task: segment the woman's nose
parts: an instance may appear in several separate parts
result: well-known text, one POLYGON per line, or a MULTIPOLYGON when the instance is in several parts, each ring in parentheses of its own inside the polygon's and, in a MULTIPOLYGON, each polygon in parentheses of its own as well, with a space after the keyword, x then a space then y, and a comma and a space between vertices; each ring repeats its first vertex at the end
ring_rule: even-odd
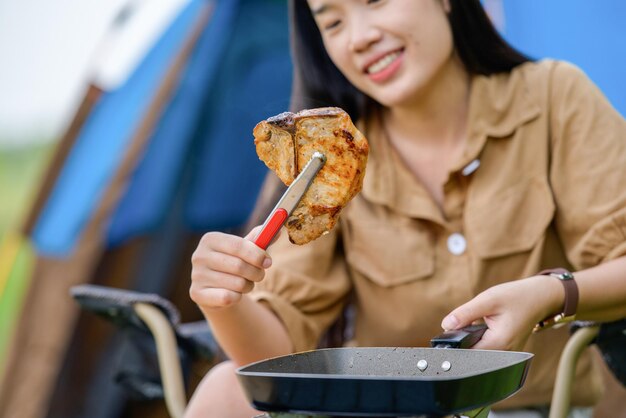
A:
POLYGON ((375 26, 364 20, 354 19, 356 20, 352 23, 350 44, 349 47, 352 52, 360 52, 364 51, 372 45, 379 41, 383 33, 375 26))

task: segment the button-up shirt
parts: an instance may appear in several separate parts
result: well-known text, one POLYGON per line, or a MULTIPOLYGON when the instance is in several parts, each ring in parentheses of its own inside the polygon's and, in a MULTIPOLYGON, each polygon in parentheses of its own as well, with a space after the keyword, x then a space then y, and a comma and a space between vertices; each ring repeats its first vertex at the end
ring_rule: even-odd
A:
MULTIPOLYGON (((509 73, 473 77, 471 82, 467 144, 461 160, 451 169, 444 187, 444 201, 441 207, 403 163, 373 119, 361 126, 371 145, 362 192, 343 209, 339 225, 327 235, 300 247, 289 243, 285 233, 271 249, 274 263, 251 295, 266 304, 282 319, 297 351, 315 348, 321 335, 340 314, 348 302, 354 307, 353 344, 364 346, 428 346, 430 338, 441 333, 440 323, 447 313, 493 285, 535 275, 544 268, 563 267, 577 271, 626 254, 626 123, 582 72, 566 62, 545 61, 523 64, 509 73)), ((523 390, 498 406, 502 408, 549 404, 558 360, 568 336, 567 328, 545 330, 530 337, 524 350, 536 354, 523 390)), ((588 354, 579 361, 572 398, 573 404, 588 405, 598 400, 602 383, 588 354)))

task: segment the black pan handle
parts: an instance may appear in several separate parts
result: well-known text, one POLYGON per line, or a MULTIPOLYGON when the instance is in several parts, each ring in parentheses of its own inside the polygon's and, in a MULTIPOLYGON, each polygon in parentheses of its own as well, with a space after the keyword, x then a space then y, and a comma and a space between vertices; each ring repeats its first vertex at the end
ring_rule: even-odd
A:
POLYGON ((471 347, 479 341, 484 333, 488 328, 486 324, 480 324, 476 325, 471 325, 457 330, 447 331, 431 339, 431 346, 435 348, 459 348, 463 349, 471 347))

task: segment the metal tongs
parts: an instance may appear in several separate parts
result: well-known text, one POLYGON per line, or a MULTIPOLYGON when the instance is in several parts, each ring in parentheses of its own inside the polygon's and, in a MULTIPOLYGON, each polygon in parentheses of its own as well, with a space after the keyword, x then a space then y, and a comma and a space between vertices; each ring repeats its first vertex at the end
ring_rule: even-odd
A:
POLYGON ((325 155, 319 152, 314 152, 311 158, 300 173, 288 188, 269 215, 263 225, 261 230, 254 240, 254 243, 262 249, 266 249, 297 206, 319 171, 324 165, 326 161, 325 155))

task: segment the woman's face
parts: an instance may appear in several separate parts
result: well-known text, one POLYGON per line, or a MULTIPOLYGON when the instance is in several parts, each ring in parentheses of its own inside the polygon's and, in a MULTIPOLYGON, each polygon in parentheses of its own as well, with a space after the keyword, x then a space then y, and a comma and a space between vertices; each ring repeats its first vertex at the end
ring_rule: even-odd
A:
POLYGON ((380 103, 387 106, 405 105, 419 98, 419 94, 429 87, 446 66, 453 62, 453 40, 445 9, 446 0, 307 0, 321 33, 328 54, 338 68, 354 86, 380 103))

